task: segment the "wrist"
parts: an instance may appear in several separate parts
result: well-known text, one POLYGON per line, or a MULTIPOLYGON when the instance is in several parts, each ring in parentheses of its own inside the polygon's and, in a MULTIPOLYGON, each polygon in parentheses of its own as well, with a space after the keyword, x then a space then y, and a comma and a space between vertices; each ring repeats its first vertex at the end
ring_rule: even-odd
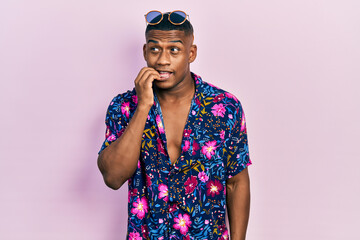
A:
POLYGON ((136 111, 144 112, 148 113, 150 110, 153 104, 149 104, 139 103, 138 104, 136 108, 136 111))

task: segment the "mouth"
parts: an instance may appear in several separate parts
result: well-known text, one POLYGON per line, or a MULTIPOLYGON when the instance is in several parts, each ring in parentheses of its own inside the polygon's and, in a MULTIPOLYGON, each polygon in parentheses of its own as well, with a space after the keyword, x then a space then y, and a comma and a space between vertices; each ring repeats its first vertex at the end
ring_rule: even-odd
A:
POLYGON ((163 71, 157 70, 160 75, 160 79, 157 80, 166 80, 170 78, 173 73, 169 71, 163 71))

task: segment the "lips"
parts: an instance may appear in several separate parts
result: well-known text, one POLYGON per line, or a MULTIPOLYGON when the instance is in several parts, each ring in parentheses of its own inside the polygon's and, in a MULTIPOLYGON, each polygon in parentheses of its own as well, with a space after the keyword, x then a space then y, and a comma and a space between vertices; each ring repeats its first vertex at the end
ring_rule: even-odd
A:
POLYGON ((165 80, 169 78, 172 74, 172 72, 166 71, 158 71, 160 75, 160 80, 165 80))

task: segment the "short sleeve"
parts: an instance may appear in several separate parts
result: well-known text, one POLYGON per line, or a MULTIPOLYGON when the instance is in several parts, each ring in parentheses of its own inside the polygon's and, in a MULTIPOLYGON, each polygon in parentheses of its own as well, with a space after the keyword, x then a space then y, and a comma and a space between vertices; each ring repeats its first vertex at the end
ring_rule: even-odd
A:
POLYGON ((121 95, 118 95, 111 101, 107 110, 105 120, 106 129, 105 134, 105 139, 98 153, 99 155, 103 149, 104 149, 119 138, 124 131, 127 124, 126 121, 126 115, 128 115, 126 111, 129 107, 129 104, 125 102, 121 95))
POLYGON ((238 102, 238 106, 234 115, 236 119, 232 128, 230 137, 227 139, 226 150, 226 175, 228 179, 234 176, 239 173, 248 166, 252 164, 249 155, 249 150, 247 134, 246 125, 245 115, 241 106, 240 102, 238 102))

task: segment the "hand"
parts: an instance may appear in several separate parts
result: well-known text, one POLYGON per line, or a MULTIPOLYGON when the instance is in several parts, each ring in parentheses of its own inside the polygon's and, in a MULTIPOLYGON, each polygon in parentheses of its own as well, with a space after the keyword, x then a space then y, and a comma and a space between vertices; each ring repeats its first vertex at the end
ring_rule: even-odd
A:
POLYGON ((134 82, 135 84, 135 88, 138 99, 138 106, 152 107, 150 106, 152 106, 154 102, 154 98, 152 84, 155 79, 160 79, 160 75, 155 69, 147 67, 143 67, 140 71, 137 77, 134 82))

